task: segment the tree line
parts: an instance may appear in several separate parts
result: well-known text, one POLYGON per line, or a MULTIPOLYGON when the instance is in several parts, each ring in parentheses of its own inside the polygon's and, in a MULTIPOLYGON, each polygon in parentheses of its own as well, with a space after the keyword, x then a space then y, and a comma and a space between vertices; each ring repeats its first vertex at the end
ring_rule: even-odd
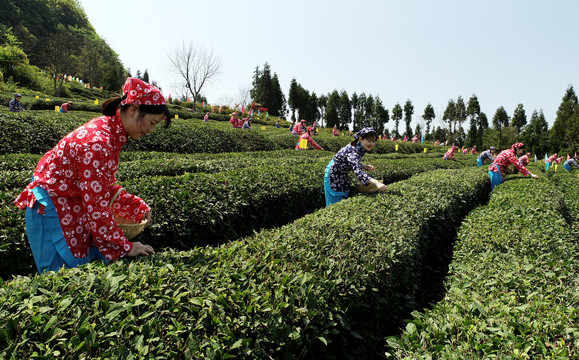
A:
POLYGON ((334 127, 356 131, 367 126, 372 126, 381 134, 389 138, 401 139, 405 136, 409 139, 416 135, 427 141, 440 141, 468 147, 475 146, 479 149, 495 146, 501 149, 509 146, 517 141, 523 141, 531 153, 540 154, 548 152, 573 153, 579 149, 579 109, 578 100, 572 85, 568 87, 557 112, 557 116, 550 130, 542 109, 534 110, 528 120, 523 104, 518 104, 511 117, 502 105, 497 109, 490 122, 486 114, 482 112, 478 98, 474 93, 466 103, 462 96, 449 100, 440 120, 443 126, 434 127, 432 123, 437 117, 432 105, 428 103, 414 129, 410 128, 415 110, 410 98, 403 105, 396 103, 391 110, 385 108, 379 96, 365 93, 354 93, 350 96, 346 90, 332 92, 319 95, 306 89, 294 78, 290 82, 287 103, 276 74, 272 73, 270 65, 266 62, 262 70, 258 67, 254 70, 251 93, 253 100, 269 108, 269 114, 286 118, 293 122, 304 119, 310 123, 315 121, 324 127, 334 127), (392 130, 387 129, 386 124, 391 120, 395 123, 392 130), (400 129, 402 119, 405 127, 400 129))

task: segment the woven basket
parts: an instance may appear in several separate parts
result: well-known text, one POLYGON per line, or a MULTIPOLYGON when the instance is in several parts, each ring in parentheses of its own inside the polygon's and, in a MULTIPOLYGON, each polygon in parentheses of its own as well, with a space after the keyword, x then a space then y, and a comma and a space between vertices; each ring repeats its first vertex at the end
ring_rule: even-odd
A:
MULTIPOLYGON (((356 184, 358 192, 363 193, 373 193, 377 191, 378 191, 378 186, 372 183, 368 184, 368 186, 365 186, 358 180, 356 184)), ((379 172, 380 178, 380 180, 377 180, 381 183, 383 183, 384 179, 382 174, 380 173, 379 172)))
MULTIPOLYGON (((135 237, 145 228, 147 224, 147 220, 144 220, 139 223, 133 222, 132 220, 128 219, 122 217, 117 214, 114 214, 114 219, 118 226, 123 232, 123 233, 127 239, 131 239, 135 237)), ((113 202, 114 202, 120 193, 125 188, 120 188, 114 195, 109 203, 109 207, 112 207, 113 202)))

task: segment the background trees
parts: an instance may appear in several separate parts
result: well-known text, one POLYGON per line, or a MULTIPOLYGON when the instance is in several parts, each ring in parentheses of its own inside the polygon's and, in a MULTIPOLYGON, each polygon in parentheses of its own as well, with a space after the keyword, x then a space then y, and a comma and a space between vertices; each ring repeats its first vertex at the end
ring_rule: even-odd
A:
POLYGON ((253 85, 252 89, 250 91, 250 95, 253 100, 267 108, 269 113, 274 116, 285 116, 286 100, 281 88, 277 74, 271 75, 270 65, 266 62, 262 71, 257 66, 254 72, 253 85))

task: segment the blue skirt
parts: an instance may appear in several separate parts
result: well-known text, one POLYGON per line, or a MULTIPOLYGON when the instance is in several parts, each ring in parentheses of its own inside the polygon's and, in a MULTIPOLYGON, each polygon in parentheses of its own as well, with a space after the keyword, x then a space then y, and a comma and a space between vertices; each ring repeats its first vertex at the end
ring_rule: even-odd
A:
POLYGON ((566 164, 563 164, 563 166, 565 169, 566 170, 569 172, 571 172, 571 168, 570 165, 566 164))
POLYGON ((332 159, 327 166, 325 173, 324 180, 324 186, 326 203, 326 207, 338 202, 344 199, 348 198, 348 191, 344 192, 335 191, 331 189, 329 178, 330 171, 331 167, 334 163, 334 160, 332 159))
POLYGON ((93 260, 101 260, 106 263, 109 263, 96 246, 91 247, 88 256, 84 258, 78 258, 74 257, 67 243, 63 233, 58 215, 53 203, 47 191, 41 187, 37 187, 32 190, 37 201, 32 208, 26 208, 25 216, 27 237, 34 257, 38 272, 41 274, 47 271, 58 271, 61 267, 72 268, 88 263, 93 260), (38 209, 41 204, 45 206, 44 215, 38 213, 38 209))
POLYGON ((480 167, 484 165, 484 163, 482 159, 478 158, 477 159, 477 166, 480 167))

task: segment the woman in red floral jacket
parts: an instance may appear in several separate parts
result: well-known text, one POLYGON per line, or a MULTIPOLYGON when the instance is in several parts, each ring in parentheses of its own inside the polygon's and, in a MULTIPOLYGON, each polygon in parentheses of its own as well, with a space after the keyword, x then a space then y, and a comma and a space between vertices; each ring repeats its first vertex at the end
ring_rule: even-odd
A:
POLYGON ((36 167, 33 180, 17 198, 14 203, 21 209, 26 211, 26 231, 39 273, 56 271, 62 267, 73 268, 96 259, 107 261, 128 256, 152 255, 154 251, 151 246, 129 241, 114 221, 113 213, 136 222, 151 219, 150 207, 140 198, 123 190, 109 208, 114 194, 121 188, 116 181, 120 150, 129 138, 137 139, 153 131, 156 125, 163 121, 168 127, 170 118, 165 100, 159 89, 138 79, 128 78, 123 87, 123 96, 106 100, 101 107, 102 117, 95 118, 68 134, 51 150, 46 153, 36 167))
POLYGON ((516 155, 520 156, 525 151, 525 147, 523 143, 516 143, 509 149, 504 150, 497 156, 489 167, 489 175, 491 182, 491 190, 503 182, 503 174, 506 168, 511 164, 523 175, 529 175, 534 178, 538 179, 538 176, 530 172, 516 157, 516 155))

